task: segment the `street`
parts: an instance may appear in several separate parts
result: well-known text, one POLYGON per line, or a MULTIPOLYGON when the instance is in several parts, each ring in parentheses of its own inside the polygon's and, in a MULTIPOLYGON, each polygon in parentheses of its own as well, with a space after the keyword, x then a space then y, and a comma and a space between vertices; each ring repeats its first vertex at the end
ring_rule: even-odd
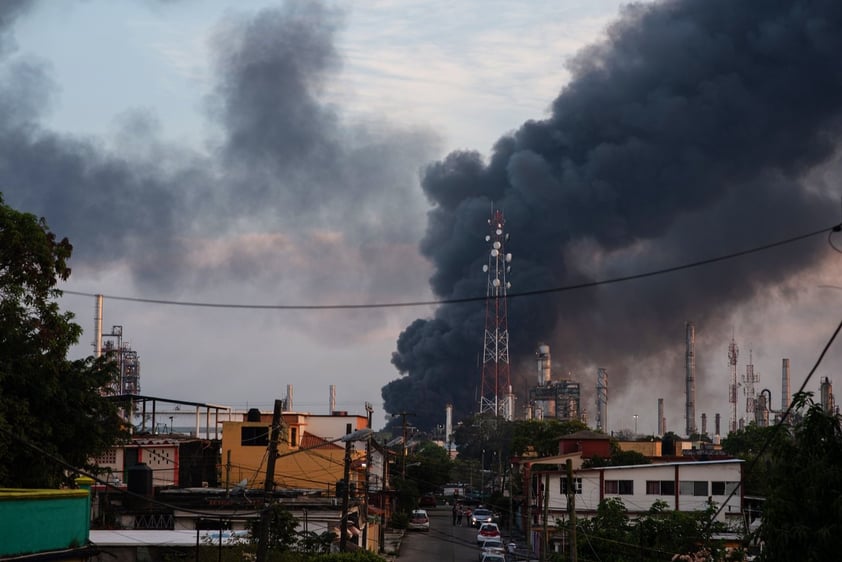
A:
POLYGON ((452 520, 450 506, 438 506, 440 507, 427 509, 430 520, 430 532, 408 531, 404 537, 400 550, 399 561, 404 562, 428 562, 432 560, 439 562, 477 562, 479 550, 476 543, 477 529, 472 527, 463 520, 463 526, 452 526, 452 520))

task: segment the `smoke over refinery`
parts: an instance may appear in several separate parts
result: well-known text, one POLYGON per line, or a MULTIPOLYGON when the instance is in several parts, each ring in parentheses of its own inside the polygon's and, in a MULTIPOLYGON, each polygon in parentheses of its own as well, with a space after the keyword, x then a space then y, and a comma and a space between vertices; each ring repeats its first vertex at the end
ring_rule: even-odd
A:
MULTIPOLYGON (((487 162, 478 152, 456 151, 425 168, 422 188, 432 205, 420 251, 434 264, 431 288, 443 300, 484 295, 485 224, 495 207, 504 210, 513 255, 510 295, 650 271, 735 252, 830 226, 837 219, 838 203, 824 182, 839 175, 832 162, 839 148, 842 101, 842 34, 842 4, 836 1, 739 3, 715 0, 705 2, 671 1, 627 7, 602 41, 581 51, 569 64, 572 79, 553 102, 547 119, 530 121, 498 140, 487 162)), ((726 262, 625 283, 533 297, 510 298, 508 315, 513 388, 523 401, 525 385, 534 378, 533 353, 539 341, 547 341, 565 367, 595 384, 597 366, 611 373, 613 398, 634 387, 656 384, 675 397, 682 396, 684 383, 682 325, 688 318, 701 328, 726 321, 735 306, 791 282, 804 269, 817 265, 827 245, 815 239, 726 262)), ((432 318, 414 320, 400 335, 392 361, 401 375, 381 390, 387 411, 413 410, 420 426, 437 423, 443 403, 453 403, 456 419, 476 411, 484 304, 478 303, 440 305, 432 318)), ((722 360, 722 386, 727 386, 727 368, 722 360)))

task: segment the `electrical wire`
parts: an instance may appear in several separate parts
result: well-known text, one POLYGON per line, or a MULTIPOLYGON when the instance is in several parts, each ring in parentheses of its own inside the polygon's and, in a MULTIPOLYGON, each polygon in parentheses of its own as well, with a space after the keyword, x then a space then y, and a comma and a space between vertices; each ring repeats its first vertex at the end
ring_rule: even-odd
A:
MULTIPOLYGON (((778 421, 772 428, 754 458, 749 464, 745 471, 748 475, 753 471, 763 454, 769 447, 777 434, 786 422, 795 406, 795 401, 790 401, 789 405, 778 421)), ((795 394, 801 394, 819 367, 830 348, 842 329, 842 322, 841 320, 819 355, 811 369, 795 394)), ((739 491, 742 486, 742 480, 731 492, 722 503, 705 527, 705 531, 709 530, 712 523, 721 512, 734 495, 739 491)))
MULTIPOLYGON (((113 300, 174 306, 211 308, 277 310, 343 310, 401 308, 477 302, 487 300, 487 295, 468 297, 432 300, 358 304, 294 305, 241 304, 233 303, 216 303, 192 301, 181 301, 113 295, 107 295, 71 290, 61 290, 65 294, 79 296, 94 297, 101 296, 113 300)), ((830 240, 831 233, 842 231, 842 224, 836 224, 815 231, 724 255, 645 272, 612 278, 537 290, 507 293, 507 298, 512 299, 578 290, 631 281, 671 273, 733 259, 779 247, 810 238, 827 232, 829 245, 834 249, 839 251, 830 240)))

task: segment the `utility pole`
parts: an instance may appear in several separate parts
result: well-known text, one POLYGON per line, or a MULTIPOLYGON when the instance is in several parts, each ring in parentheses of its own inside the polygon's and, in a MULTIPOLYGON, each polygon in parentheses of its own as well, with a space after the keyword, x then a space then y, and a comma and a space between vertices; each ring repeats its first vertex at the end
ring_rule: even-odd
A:
POLYGON ((281 426, 282 400, 276 399, 274 405, 267 462, 267 470, 264 485, 264 502, 261 513, 256 562, 265 562, 267 558, 269 524, 270 516, 270 499, 274 490, 274 475, 278 444, 281 426))
MULTIPOLYGON (((364 485, 364 511, 362 515, 360 523, 363 524, 362 530, 363 538, 363 548, 368 551, 368 514, 369 492, 371 457, 371 440, 366 440, 366 459, 364 475, 365 480, 364 485)), ((372 423, 373 407, 371 403, 365 401, 365 408, 367 415, 367 428, 372 429, 372 423)))
POLYGON ((408 439, 407 432, 407 422, 406 420, 407 416, 415 416, 415 413, 411 412, 402 411, 394 416, 401 416, 402 420, 402 436, 403 440, 402 447, 402 469, 401 473, 402 479, 405 479, 406 475, 407 440, 408 439))
POLYGON ((571 562, 577 562, 578 558, 577 551, 577 525, 575 503, 575 499, 576 489, 574 485, 572 463, 572 459, 567 459, 566 463, 567 479, 567 503, 568 517, 570 524, 569 539, 570 551, 571 555, 570 558, 571 562))
POLYGON ((385 527, 390 514, 390 502, 387 490, 388 474, 389 452, 386 446, 386 440, 384 440, 383 447, 383 465, 382 470, 381 493, 382 502, 381 505, 383 513, 379 528, 379 551, 382 555, 385 549, 385 527))
MULTIPOLYGON (((342 510, 340 526, 340 552, 345 552, 347 543, 348 515, 350 487, 349 479, 350 475, 351 452, 352 442, 348 439, 345 444, 344 470, 343 475, 344 489, 342 497, 342 510)), ((352 428, 351 424, 346 424, 346 434, 350 434, 352 428)))

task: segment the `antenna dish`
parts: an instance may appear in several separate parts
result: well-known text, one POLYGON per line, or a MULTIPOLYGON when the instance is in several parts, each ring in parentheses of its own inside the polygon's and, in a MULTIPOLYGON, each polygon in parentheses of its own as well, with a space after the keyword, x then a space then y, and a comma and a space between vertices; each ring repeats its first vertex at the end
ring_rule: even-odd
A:
POLYGON ((488 235, 485 236, 485 241, 488 241, 486 242, 490 241, 490 236, 488 235))
POLYGON ((512 260, 512 255, 511 253, 507 253, 505 258, 507 262, 511 262, 512 260))
POLYGON ((502 231, 499 227, 495 232, 498 236, 502 235, 502 231))
POLYGON ((501 245, 502 244, 498 241, 495 241, 493 244, 493 248, 498 249, 500 249, 501 245))
POLYGON ((493 257, 497 257, 499 254, 499 252, 496 248, 491 250, 491 256, 493 257))
POLYGON ((498 287, 500 284, 500 280, 496 278, 492 281, 492 284, 494 287, 498 287))
POLYGON ((483 265, 483 269, 482 267, 483 272, 488 272, 488 265, 483 265))

